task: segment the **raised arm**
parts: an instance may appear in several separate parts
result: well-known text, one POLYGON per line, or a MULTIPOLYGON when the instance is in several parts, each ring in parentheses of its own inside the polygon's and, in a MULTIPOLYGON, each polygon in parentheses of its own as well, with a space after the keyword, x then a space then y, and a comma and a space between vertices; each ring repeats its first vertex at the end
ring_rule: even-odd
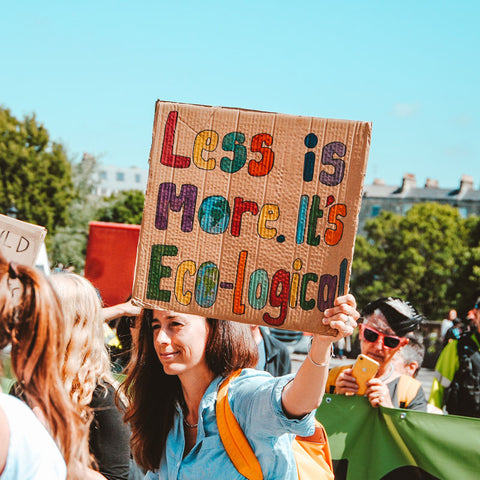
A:
POLYGON ((318 334, 314 334, 310 351, 297 373, 293 381, 286 385, 282 394, 282 403, 285 413, 292 418, 301 417, 318 407, 322 401, 329 369, 329 362, 331 355, 332 343, 352 334, 354 329, 357 325, 356 321, 359 317, 356 307, 355 297, 349 294, 337 298, 333 308, 327 309, 324 313, 323 323, 330 326, 338 331, 337 336, 325 336, 318 334))
POLYGON ((102 308, 102 312, 105 323, 115 319, 119 318, 123 316, 130 316, 135 317, 139 315, 141 311, 141 308, 133 304, 131 299, 129 301, 109 307, 102 308))

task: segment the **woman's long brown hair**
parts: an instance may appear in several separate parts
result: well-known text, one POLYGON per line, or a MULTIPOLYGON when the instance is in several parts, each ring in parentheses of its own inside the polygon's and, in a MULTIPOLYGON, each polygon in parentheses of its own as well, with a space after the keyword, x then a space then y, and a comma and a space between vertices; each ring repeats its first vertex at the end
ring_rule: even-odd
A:
MULTIPOLYGON (((138 336, 135 340, 131 359, 126 371, 127 376, 121 388, 129 400, 124 420, 130 423, 132 432, 131 447, 136 462, 145 469, 152 471, 158 469, 168 434, 173 425, 177 402, 182 405, 184 401, 180 381, 176 375, 166 375, 154 349, 152 325, 153 310, 144 309, 141 315, 141 323, 138 336)), ((209 332, 206 347, 206 357, 207 365, 214 374, 225 377, 241 368, 255 367, 258 361, 258 351, 249 325, 208 318, 209 332)))
POLYGON ((85 424, 78 411, 65 390, 61 376, 61 366, 65 349, 63 333, 61 307, 52 288, 44 276, 34 269, 23 265, 8 263, 0 253, 0 349, 11 342, 11 361, 13 370, 27 402, 31 408, 38 407, 42 412, 47 427, 58 446, 67 464, 68 478, 73 480, 84 478, 85 468, 90 465, 90 457, 88 449, 89 426, 85 424))

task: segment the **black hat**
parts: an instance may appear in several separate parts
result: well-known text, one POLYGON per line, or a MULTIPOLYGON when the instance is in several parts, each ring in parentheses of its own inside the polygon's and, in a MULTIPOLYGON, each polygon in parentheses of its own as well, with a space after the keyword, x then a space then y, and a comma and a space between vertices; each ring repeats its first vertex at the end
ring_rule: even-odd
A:
POLYGON ((381 311, 385 317, 389 325, 397 335, 403 337, 408 333, 415 330, 423 319, 423 316, 417 312, 413 306, 408 302, 396 297, 383 297, 367 304, 361 312, 362 317, 373 314, 377 309, 381 311))

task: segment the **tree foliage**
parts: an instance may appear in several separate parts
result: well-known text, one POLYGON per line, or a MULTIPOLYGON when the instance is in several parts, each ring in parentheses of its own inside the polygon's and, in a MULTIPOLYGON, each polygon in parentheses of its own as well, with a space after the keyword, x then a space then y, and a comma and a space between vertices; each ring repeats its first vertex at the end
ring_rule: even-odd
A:
POLYGON ((67 224, 68 215, 67 210, 74 196, 73 186, 71 178, 71 166, 62 145, 50 140, 48 132, 44 127, 36 121, 35 115, 24 117, 23 121, 19 121, 11 114, 10 110, 0 107, 0 212, 6 212, 13 203, 18 210, 18 218, 25 221, 46 227, 51 234, 59 227, 67 224))
POLYGON ((465 290, 465 294, 462 300, 461 308, 465 310, 471 309, 474 302, 480 295, 480 216, 473 216, 466 219, 465 221, 467 232, 467 248, 466 255, 463 278, 463 282, 465 290))
POLYGON ((105 197, 103 206, 99 208, 95 216, 96 220, 100 221, 130 224, 141 224, 143 214, 144 200, 144 193, 139 190, 129 190, 116 193, 107 198, 105 197))
POLYGON ((465 309, 472 305, 472 298, 476 290, 480 288, 480 247, 479 243, 480 223, 478 216, 463 220, 455 207, 434 203, 423 203, 413 206, 404 217, 387 211, 378 217, 367 222, 365 229, 367 233, 366 238, 358 235, 352 269, 351 287, 360 306, 380 296, 395 295, 407 299, 430 319, 442 319, 449 308, 456 308, 461 312, 466 313, 465 309))
POLYGON ((84 156, 82 162, 73 166, 73 177, 76 195, 69 208, 68 212, 69 220, 67 225, 59 229, 55 234, 50 252, 52 260, 52 265, 74 266, 76 271, 82 271, 84 267, 90 221, 95 220, 100 221, 120 223, 140 224, 142 219, 144 199, 143 192, 135 190, 120 192, 102 199, 91 194, 95 187, 96 171, 98 166, 95 158, 90 156, 84 156))
POLYGON ((73 266, 79 273, 84 267, 89 227, 89 223, 95 216, 98 206, 98 198, 93 195, 97 182, 97 177, 96 172, 98 167, 98 163, 95 157, 90 155, 84 155, 80 162, 72 164, 72 179, 74 186, 75 195, 67 210, 67 220, 66 225, 58 228, 52 239, 51 246, 49 251, 52 265, 55 266, 61 264, 65 267, 73 266))
POLYGON ((46 227, 48 231, 46 239, 48 252, 52 265, 74 266, 77 271, 83 271, 88 235, 89 222, 94 219, 113 222, 140 224, 143 212, 144 194, 140 191, 122 192, 102 200, 93 195, 98 179, 96 173, 98 166, 96 158, 85 154, 80 162, 69 161, 62 145, 50 140, 49 134, 45 127, 36 121, 35 115, 27 116, 21 121, 16 119, 8 109, 0 108, 0 213, 4 213, 14 204, 18 210, 18 219, 46 227))

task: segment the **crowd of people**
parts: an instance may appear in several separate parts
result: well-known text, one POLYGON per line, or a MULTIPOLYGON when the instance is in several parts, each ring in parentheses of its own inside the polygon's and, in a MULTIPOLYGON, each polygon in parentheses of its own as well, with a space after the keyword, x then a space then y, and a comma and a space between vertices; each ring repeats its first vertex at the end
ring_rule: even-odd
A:
MULTIPOLYGON (((359 314, 353 295, 338 296, 333 307, 325 311, 322 322, 336 330, 336 336, 313 334, 310 349, 298 371, 293 374, 289 350, 262 327, 166 310, 140 309, 130 301, 104 309, 94 285, 78 274, 60 272, 47 278, 36 269, 10 262, 0 255, 0 348, 9 347, 15 383, 10 392, 0 393, 0 479, 105 479, 109 480, 218 478, 219 470, 226 479, 244 478, 230 459, 220 434, 216 410, 218 390, 226 378, 230 378, 228 403, 258 459, 264 478, 296 479, 297 469, 291 441, 296 435, 307 436, 315 431, 314 416, 325 392, 353 396, 360 390, 351 365, 329 368, 333 344, 351 335, 358 324, 361 353, 375 362, 379 369, 367 383, 365 395, 372 406, 457 414, 480 417, 480 297, 471 312, 472 331, 450 338, 439 357, 429 402, 419 381, 415 379, 425 353, 419 330, 423 317, 411 304, 400 298, 384 297, 366 304, 359 314), (110 324, 119 340, 107 350, 105 332, 110 324)), ((457 315, 450 314, 453 328, 457 315)))
MULTIPOLYGON (((460 333, 446 342, 435 367, 435 376, 433 380, 429 403, 438 408, 443 408, 450 414, 480 418, 480 297, 478 297, 472 310, 468 311, 467 321, 461 324, 460 333)), ((447 332, 455 325, 455 321, 447 332)))

